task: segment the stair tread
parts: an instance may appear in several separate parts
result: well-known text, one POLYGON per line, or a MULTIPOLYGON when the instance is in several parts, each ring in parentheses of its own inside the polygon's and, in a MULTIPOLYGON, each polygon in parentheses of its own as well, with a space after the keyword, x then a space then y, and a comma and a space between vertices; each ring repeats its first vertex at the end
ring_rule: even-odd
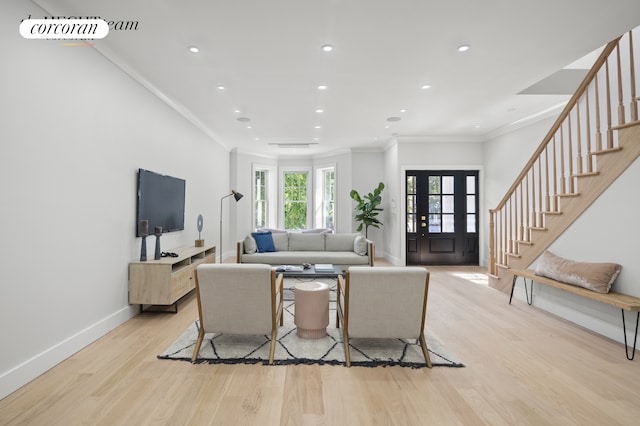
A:
POLYGON ((578 196, 581 194, 579 193, 565 193, 561 194, 557 194, 554 196, 559 197, 573 197, 578 196))
POLYGON ((551 215, 560 215, 563 213, 560 211, 543 211, 540 213, 544 214, 551 215))
POLYGON ((521 244, 529 245, 533 245, 534 243, 531 241, 521 240, 517 240, 514 242, 521 244))
POLYGON ((593 171, 595 172, 585 172, 571 175, 571 177, 578 177, 578 178, 582 177, 586 177, 599 175, 599 172, 597 171, 593 171))

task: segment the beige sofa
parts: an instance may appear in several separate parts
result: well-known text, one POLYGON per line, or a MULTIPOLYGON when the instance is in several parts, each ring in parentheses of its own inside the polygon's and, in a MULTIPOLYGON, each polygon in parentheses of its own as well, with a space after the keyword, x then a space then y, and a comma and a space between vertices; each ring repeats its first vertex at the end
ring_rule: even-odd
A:
POLYGON ((255 238, 250 235, 237 243, 237 263, 258 263, 274 265, 299 265, 304 263, 317 264, 315 263, 331 264, 348 267, 349 266, 365 265, 373 266, 375 256, 374 243, 358 233, 315 233, 282 232, 271 234, 275 251, 267 252, 258 252, 255 238))

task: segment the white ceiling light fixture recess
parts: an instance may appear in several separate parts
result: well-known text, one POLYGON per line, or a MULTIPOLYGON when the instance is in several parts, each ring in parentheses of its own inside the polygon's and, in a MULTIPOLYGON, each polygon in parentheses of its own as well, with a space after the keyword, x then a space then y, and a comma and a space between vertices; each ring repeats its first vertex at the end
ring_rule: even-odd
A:
POLYGON ((328 86, 326 85, 320 85, 316 88, 319 90, 324 91, 322 90, 327 90, 328 88, 328 86))
POLYGON ((221 91, 226 89, 225 88, 223 85, 222 85, 218 85, 216 88, 221 91))
POLYGON ((199 48, 196 46, 189 46, 188 49, 191 53, 197 53, 199 52, 199 48))
POLYGON ((457 47, 457 49, 458 52, 465 52, 469 50, 470 49, 470 45, 466 44, 463 44, 457 47))
POLYGON ((429 84, 423 84, 421 87, 422 90, 426 90, 431 88, 432 86, 429 84))
POLYGON ((324 45, 321 47, 322 51, 326 52, 330 52, 333 51, 334 47, 332 45, 326 44, 328 45, 324 45))

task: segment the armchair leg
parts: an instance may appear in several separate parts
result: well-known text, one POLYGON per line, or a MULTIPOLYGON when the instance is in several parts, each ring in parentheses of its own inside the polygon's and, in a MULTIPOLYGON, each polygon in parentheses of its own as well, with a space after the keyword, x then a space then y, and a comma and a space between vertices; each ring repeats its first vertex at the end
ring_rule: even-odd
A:
POLYGON ((267 364, 272 365, 274 360, 275 348, 277 333, 277 329, 274 329, 272 332, 270 346, 269 362, 267 364))
POLYGON ((347 333, 346 328, 343 327, 343 342, 345 354, 345 361, 346 367, 351 367, 350 358, 349 339, 347 333))
POLYGON ((197 340, 192 357, 192 363, 196 363, 197 357, 199 353, 204 336, 204 330, 201 326, 200 328, 197 340))
POLYGON ((425 338, 424 333, 422 333, 419 340, 426 363, 428 368, 432 368, 432 365, 428 351, 425 338))

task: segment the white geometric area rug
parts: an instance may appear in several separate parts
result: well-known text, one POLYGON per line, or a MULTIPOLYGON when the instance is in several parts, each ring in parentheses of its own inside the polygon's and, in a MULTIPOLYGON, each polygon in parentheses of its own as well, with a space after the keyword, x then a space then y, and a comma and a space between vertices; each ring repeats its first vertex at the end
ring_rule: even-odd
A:
MULTIPOLYGON (((335 302, 330 302, 330 323, 327 329, 327 335, 320 339, 303 339, 297 336, 294 320, 294 301, 284 301, 284 326, 278 328, 274 365, 309 364, 345 365, 342 331, 335 327, 335 302)), ((206 334, 196 363, 229 364, 253 364, 257 363, 268 364, 270 341, 270 335, 256 335, 206 334)), ((426 364, 419 343, 414 339, 351 339, 350 347, 351 365, 371 367, 384 366, 399 366, 415 368, 424 368, 426 364)), ((190 361, 192 356, 199 329, 199 321, 195 320, 187 329, 168 349, 158 356, 159 359, 190 361)), ((464 365, 455 359, 438 340, 426 333, 426 339, 431 361, 433 366, 464 367, 464 365)))

